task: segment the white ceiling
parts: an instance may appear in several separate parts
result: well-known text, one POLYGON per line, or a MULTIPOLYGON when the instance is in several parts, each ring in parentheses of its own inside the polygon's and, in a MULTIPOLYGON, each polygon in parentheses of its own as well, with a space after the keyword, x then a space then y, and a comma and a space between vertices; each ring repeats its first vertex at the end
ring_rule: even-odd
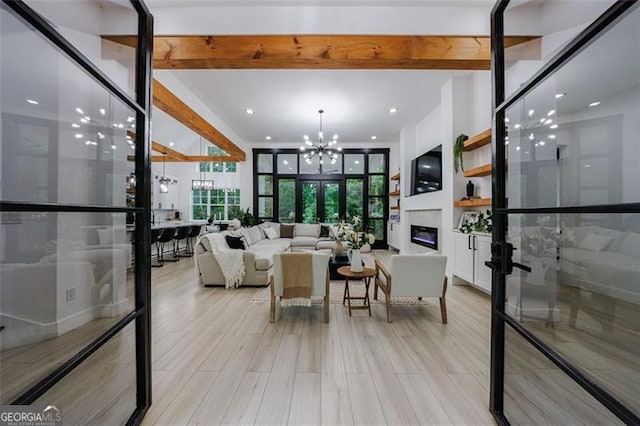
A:
MULTIPOLYGON (((397 141, 402 127, 417 122, 440 103, 440 88, 450 77, 463 73, 450 71, 346 70, 189 70, 173 72, 187 87, 246 142, 272 144, 287 142, 302 142, 304 133, 314 138, 319 129, 319 109, 324 109, 323 130, 330 136, 337 133, 342 143, 371 141, 371 136, 375 135, 377 144, 397 141), (387 111, 394 106, 400 110, 393 115, 387 111), (245 112, 246 107, 257 111, 253 116, 245 112), (271 136, 271 141, 265 140, 266 136, 271 136)), ((155 71, 161 80, 163 72, 169 71, 155 71)))

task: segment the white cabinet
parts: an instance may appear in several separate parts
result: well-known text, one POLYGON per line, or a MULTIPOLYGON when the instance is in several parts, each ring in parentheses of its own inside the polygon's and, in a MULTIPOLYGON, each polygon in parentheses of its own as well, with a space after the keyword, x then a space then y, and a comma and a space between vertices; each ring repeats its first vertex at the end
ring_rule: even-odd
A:
POLYGON ((388 245, 396 249, 401 249, 401 222, 396 222, 388 221, 388 245))
POLYGON ((486 235, 469 234, 465 234, 458 232, 454 232, 454 275, 487 292, 491 292, 491 282, 492 276, 491 269, 484 264, 491 259, 491 237, 486 235))

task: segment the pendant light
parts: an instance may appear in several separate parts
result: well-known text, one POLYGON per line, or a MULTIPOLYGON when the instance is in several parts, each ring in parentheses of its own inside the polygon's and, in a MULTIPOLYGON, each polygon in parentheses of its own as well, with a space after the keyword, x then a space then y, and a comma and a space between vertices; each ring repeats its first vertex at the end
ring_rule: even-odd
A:
POLYGON ((166 152, 164 152, 163 155, 163 176, 160 178, 159 183, 159 192, 162 193, 168 193, 169 191, 169 185, 168 187, 169 181, 165 176, 166 166, 166 152))

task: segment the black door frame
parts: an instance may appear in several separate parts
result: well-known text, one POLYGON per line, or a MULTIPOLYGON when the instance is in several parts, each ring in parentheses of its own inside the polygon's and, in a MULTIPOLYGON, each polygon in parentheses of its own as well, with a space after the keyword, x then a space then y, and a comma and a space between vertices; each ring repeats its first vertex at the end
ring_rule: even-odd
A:
POLYGON ((317 217, 322 224, 328 221, 324 216, 325 201, 324 194, 325 190, 324 185, 328 183, 337 183, 339 187, 338 199, 339 211, 339 216, 344 218, 346 210, 346 204, 344 199, 345 181, 344 179, 331 178, 332 175, 327 175, 326 178, 320 179, 311 175, 307 178, 301 176, 298 180, 297 197, 301 202, 296 205, 296 222, 302 223, 302 216, 303 212, 302 203, 302 186, 306 183, 318 183, 317 202, 317 208, 318 212, 317 217))
POLYGON ((604 213, 640 213, 640 203, 609 205, 595 205, 537 208, 508 208, 506 196, 506 184, 505 127, 499 123, 504 123, 506 110, 551 75, 629 12, 638 6, 637 0, 628 1, 618 0, 597 19, 571 41, 534 75, 506 99, 505 99, 504 14, 510 0, 498 0, 491 13, 492 111, 492 161, 493 171, 492 180, 493 202, 492 261, 487 263, 492 269, 491 357, 490 388, 490 410, 498 424, 509 424, 504 411, 505 324, 510 327, 609 410, 627 424, 640 424, 640 418, 607 391, 594 382, 571 363, 523 326, 505 313, 505 276, 511 273, 513 265, 511 258, 513 247, 506 242, 507 228, 507 218, 509 214, 604 213))
POLYGON ((150 305, 151 297, 150 286, 151 276, 150 257, 151 187, 150 136, 152 101, 153 16, 142 0, 130 0, 138 16, 135 99, 125 92, 62 35, 43 17, 21 0, 2 0, 2 5, 17 15, 43 37, 50 42, 107 91, 136 112, 136 133, 137 137, 135 151, 136 197, 135 207, 99 206, 77 204, 31 203, 0 201, 0 212, 107 213, 130 213, 135 215, 136 228, 134 232, 135 250, 135 309, 104 332, 69 359, 12 401, 12 405, 26 405, 31 404, 53 387, 128 325, 135 323, 136 361, 136 408, 128 420, 128 424, 139 424, 151 405, 151 318, 150 305))

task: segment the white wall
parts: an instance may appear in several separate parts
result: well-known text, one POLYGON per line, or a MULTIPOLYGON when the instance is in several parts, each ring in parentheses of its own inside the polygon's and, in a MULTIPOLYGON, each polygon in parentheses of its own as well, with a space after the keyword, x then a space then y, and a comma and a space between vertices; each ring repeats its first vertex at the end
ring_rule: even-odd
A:
MULTIPOLYGON (((439 231, 439 250, 451 259, 448 263, 447 273, 451 274, 453 266, 453 240, 452 233, 463 209, 453 208, 453 202, 463 196, 467 179, 463 178, 461 172, 456 175, 453 170, 453 142, 459 133, 473 135, 487 129, 491 123, 491 95, 490 72, 470 72, 446 82, 441 89, 439 105, 420 121, 412 125, 405 126, 400 133, 399 154, 402 188, 401 215, 401 238, 400 251, 407 253, 418 253, 430 250, 409 242, 410 224, 436 227, 439 231), (411 160, 418 156, 442 143, 442 167, 443 179, 441 191, 410 196, 411 182, 411 160)), ((490 146, 464 155, 465 165, 470 168, 491 162, 490 146)), ((474 179, 479 190, 479 195, 490 197, 490 178, 474 179)))

